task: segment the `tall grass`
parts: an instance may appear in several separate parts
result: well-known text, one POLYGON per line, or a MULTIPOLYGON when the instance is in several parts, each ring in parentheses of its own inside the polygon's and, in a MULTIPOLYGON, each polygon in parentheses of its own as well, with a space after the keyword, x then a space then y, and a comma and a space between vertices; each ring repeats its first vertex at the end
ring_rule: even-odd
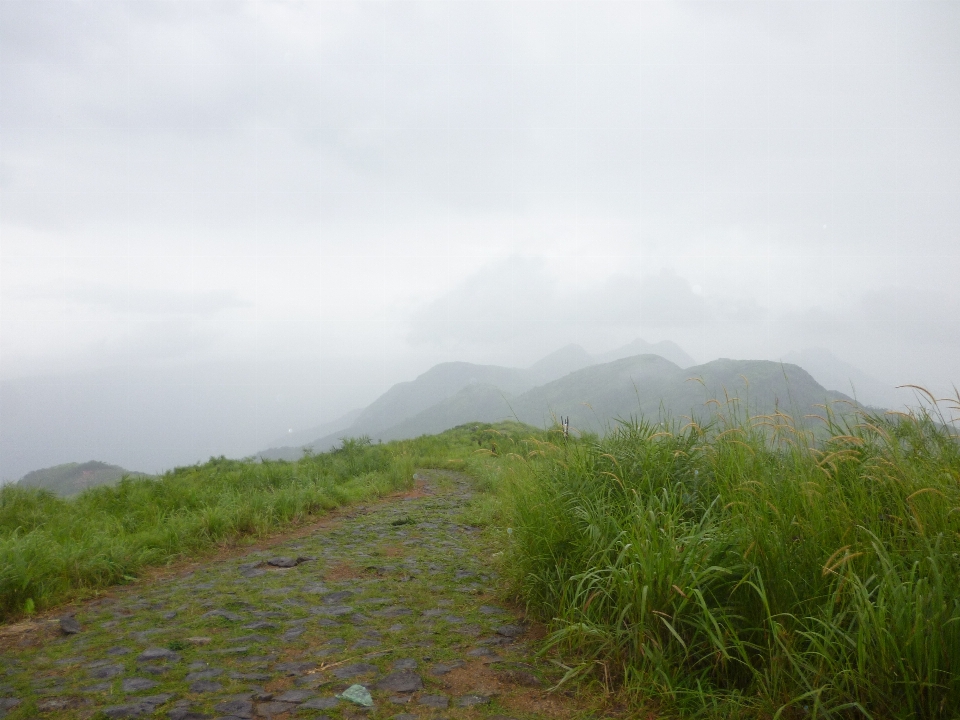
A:
POLYGON ((710 426, 628 422, 601 438, 543 443, 515 472, 509 488, 509 520, 514 529, 506 563, 515 589, 552 628, 547 647, 559 651, 572 676, 591 675, 612 687, 659 701, 665 711, 713 716, 852 717, 960 717, 960 449, 955 432, 934 405, 909 415, 857 414, 842 420, 829 413, 824 417, 828 439, 820 443, 785 415, 721 420, 710 426))

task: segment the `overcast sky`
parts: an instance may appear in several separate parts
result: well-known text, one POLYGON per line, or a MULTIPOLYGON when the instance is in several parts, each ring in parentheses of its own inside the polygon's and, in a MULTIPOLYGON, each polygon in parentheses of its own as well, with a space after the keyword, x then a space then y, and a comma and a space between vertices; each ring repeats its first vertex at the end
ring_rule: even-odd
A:
POLYGON ((699 361, 725 357, 773 359, 819 345, 888 383, 923 382, 945 390, 960 376, 960 2, 862 2, 270 2, 1 0, 0 5, 0 380, 149 368, 252 367, 236 384, 286 383, 284 405, 262 439, 280 425, 327 421, 440 361, 457 359, 524 366, 569 341, 598 353, 636 338, 674 340, 699 361))

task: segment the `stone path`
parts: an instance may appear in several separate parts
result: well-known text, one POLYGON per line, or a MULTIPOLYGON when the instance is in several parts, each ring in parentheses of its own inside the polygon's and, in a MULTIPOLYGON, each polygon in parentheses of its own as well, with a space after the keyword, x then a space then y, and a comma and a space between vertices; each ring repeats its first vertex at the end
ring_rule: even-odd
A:
POLYGON ((0 652, 0 717, 110 718, 163 717, 173 720, 279 718, 390 718, 399 719, 560 717, 570 713, 569 703, 541 692, 551 678, 529 658, 529 633, 525 625, 496 603, 497 575, 486 566, 479 530, 458 523, 457 515, 470 495, 468 479, 449 472, 419 471, 417 492, 366 509, 356 507, 331 528, 236 558, 207 564, 192 574, 118 590, 110 597, 85 605, 73 617, 62 619, 57 636, 37 647, 8 647, 0 652), (374 703, 370 708, 336 697, 355 684, 369 691, 374 703))

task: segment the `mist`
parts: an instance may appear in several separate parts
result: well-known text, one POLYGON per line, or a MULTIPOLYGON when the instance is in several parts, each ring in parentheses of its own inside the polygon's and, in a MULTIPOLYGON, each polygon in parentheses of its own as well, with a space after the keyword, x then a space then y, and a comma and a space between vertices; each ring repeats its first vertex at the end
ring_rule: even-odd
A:
POLYGON ((797 361, 822 348, 885 388, 913 382, 947 395, 960 375, 960 119, 960 5, 948 2, 214 2, 6 0, 0 6, 0 479, 11 480, 46 464, 97 459, 152 473, 219 455, 243 457, 368 404, 391 386, 451 359, 524 368, 569 342, 598 354, 637 339, 674 341, 699 362, 722 357, 797 361))

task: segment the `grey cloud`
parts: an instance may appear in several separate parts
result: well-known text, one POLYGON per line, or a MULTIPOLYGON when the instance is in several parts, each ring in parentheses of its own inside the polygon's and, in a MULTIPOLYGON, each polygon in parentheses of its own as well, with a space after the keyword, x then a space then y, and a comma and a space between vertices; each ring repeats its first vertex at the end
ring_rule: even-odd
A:
POLYGON ((65 288, 54 297, 73 301, 79 304, 97 306, 119 315, 175 316, 179 315, 200 316, 210 316, 229 310, 252 308, 252 302, 238 297, 234 292, 220 291, 180 292, 167 289, 111 286, 77 283, 65 288))
POLYGON ((658 335, 686 328, 697 328, 706 323, 747 320, 757 311, 736 301, 710 300, 694 292, 689 282, 671 269, 642 276, 615 275, 596 284, 566 283, 540 259, 511 257, 487 266, 456 287, 418 310, 411 321, 410 342, 474 348, 501 343, 517 344, 531 349, 588 337, 593 343, 610 344, 613 338, 653 331, 658 335))

